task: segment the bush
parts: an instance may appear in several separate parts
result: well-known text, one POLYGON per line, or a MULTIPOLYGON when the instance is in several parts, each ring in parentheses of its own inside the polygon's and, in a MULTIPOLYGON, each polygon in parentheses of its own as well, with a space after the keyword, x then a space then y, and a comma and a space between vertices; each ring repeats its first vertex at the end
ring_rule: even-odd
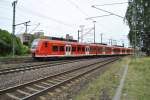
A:
POLYGON ((4 30, 1 30, 0 28, 0 55, 4 56, 10 53, 12 49, 11 50, 12 46, 12 44, 11 46, 12 42, 12 38, 8 31, 4 30))
MULTIPOLYGON (((0 56, 4 56, 9 55, 12 53, 12 45, 13 35, 11 35, 8 31, 0 29, 0 56)), ((30 52, 28 47, 23 45, 20 40, 20 39, 15 36, 14 37, 15 50, 15 54, 20 55, 22 55, 30 52)))
POLYGON ((29 54, 30 52, 30 50, 27 46, 23 45, 22 52, 22 54, 29 54))

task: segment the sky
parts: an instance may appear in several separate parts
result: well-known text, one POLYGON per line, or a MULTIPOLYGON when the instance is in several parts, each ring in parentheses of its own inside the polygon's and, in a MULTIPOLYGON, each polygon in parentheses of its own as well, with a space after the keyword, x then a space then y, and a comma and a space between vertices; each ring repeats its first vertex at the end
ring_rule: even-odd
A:
MULTIPOLYGON (((18 0, 16 7, 16 24, 28 21, 32 21, 29 23, 28 32, 31 32, 43 31, 45 36, 65 37, 66 34, 69 34, 75 38, 73 39, 77 39, 78 34, 77 31, 81 29, 80 25, 84 25, 83 32, 83 42, 93 42, 93 35, 94 31, 92 29, 94 25, 93 22, 94 19, 96 21, 95 25, 96 41, 98 43, 101 41, 100 34, 103 34, 103 41, 104 43, 108 43, 110 38, 111 39, 116 40, 118 44, 122 45, 122 41, 124 41, 126 46, 128 46, 128 42, 127 35, 129 31, 129 29, 127 25, 124 21, 123 19, 113 15, 104 17, 95 18, 91 20, 87 20, 87 18, 92 17, 105 15, 109 14, 101 11, 91 7, 93 5, 99 5, 122 2, 126 2, 129 0, 76 0, 18 0), (40 25, 33 31, 32 30, 40 23, 40 25)), ((12 33, 12 17, 13 13, 12 2, 15 0, 0 0, 0 28, 7 30, 12 33)), ((124 17, 128 5, 129 4, 125 3, 124 4, 104 6, 97 6, 97 7, 119 15, 124 17)), ((19 34, 25 32, 25 25, 21 25, 16 27, 16 31, 15 34, 19 34)))

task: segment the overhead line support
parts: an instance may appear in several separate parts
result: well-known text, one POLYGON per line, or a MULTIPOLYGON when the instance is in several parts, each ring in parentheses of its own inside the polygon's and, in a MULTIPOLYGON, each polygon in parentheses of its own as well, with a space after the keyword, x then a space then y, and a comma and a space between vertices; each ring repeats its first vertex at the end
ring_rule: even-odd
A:
POLYGON ((101 11, 106 12, 110 14, 114 15, 123 19, 125 18, 121 16, 111 12, 104 10, 100 8, 98 8, 93 5, 94 6, 90 6, 101 11))
POLYGON ((17 0, 15 2, 14 0, 12 4, 13 8, 13 17, 12 30, 12 52, 14 58, 15 52, 15 40, 14 42, 15 38, 15 22, 16 8, 17 0))

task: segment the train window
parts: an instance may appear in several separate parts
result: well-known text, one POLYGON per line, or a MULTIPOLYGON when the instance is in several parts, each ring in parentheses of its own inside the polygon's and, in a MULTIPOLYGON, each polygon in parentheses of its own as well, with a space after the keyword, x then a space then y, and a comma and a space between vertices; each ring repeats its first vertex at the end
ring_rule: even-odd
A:
POLYGON ((94 52, 94 48, 92 48, 92 52, 94 52))
POLYGON ((58 51, 58 46, 53 46, 52 49, 54 51, 58 51))
POLYGON ((72 47, 72 51, 75 52, 76 51, 76 47, 72 47))
POLYGON ((106 52, 111 52, 111 48, 107 47, 106 46, 106 50, 105 48, 106 52))
POLYGON ((125 52, 125 50, 122 50, 122 52, 125 52))
POLYGON ((64 51, 64 46, 60 46, 59 50, 60 48, 60 51, 64 51))
POLYGON ((89 50, 90 52, 90 48, 86 48, 88 53, 89 50))
POLYGON ((71 47, 68 47, 68 51, 72 50, 71 49, 71 47))
POLYGON ((86 51, 85 50, 84 46, 83 48, 82 46, 82 52, 86 51))
POLYGON ((91 51, 94 52, 95 48, 91 48, 91 51))
POLYGON ((92 48, 90 48, 90 52, 92 52, 92 48))
POLYGON ((88 52, 88 48, 85 48, 85 51, 88 52))
POLYGON ((115 48, 111 51, 116 52, 116 49, 115 48))
POLYGON ((93 52, 94 49, 91 47, 90 50, 90 52, 93 52))
POLYGON ((105 47, 104 48, 103 46, 102 51, 105 52, 105 47))
POLYGON ((49 47, 48 46, 48 42, 45 42, 45 48, 49 47))
POLYGON ((115 52, 115 49, 113 49, 113 52, 115 52))
POLYGON ((120 49, 114 49, 114 52, 120 52, 120 49))
POLYGON ((36 47, 37 47, 40 40, 41 39, 36 39, 32 42, 31 49, 36 49, 36 47))
POLYGON ((71 51, 71 47, 68 47, 67 45, 66 50, 67 52, 71 51))
POLYGON ((78 47, 78 51, 81 51, 81 47, 78 47))
POLYGON ((68 47, 66 47, 66 51, 68 51, 68 47))
POLYGON ((96 52, 96 48, 94 48, 94 52, 96 52))
POLYGON ((98 52, 102 52, 104 50, 102 48, 98 48, 98 52))

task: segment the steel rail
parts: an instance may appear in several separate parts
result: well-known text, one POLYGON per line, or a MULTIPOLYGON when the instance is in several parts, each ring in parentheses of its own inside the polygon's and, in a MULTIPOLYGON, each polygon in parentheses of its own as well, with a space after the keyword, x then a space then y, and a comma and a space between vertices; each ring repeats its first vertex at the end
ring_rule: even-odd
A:
POLYGON ((78 79, 78 78, 90 73, 91 72, 99 68, 111 63, 117 60, 118 59, 115 59, 108 62, 103 63, 105 64, 98 66, 100 67, 93 68, 76 76, 70 78, 65 80, 64 81, 52 86, 40 91, 33 94, 25 97, 23 98, 20 99, 22 100, 28 100, 41 95, 51 90, 55 90, 54 89, 67 83, 72 81, 73 80, 78 79))
POLYGON ((83 60, 79 59, 81 60, 69 60, 55 61, 42 64, 33 65, 29 65, 21 67, 9 68, 4 69, 0 70, 0 75, 4 75, 9 73, 13 73, 22 71, 33 70, 43 68, 54 66, 63 64, 72 63, 80 61, 84 60, 83 61, 88 59, 81 59, 83 60))
POLYGON ((38 95, 51 89, 55 89, 54 88, 63 84, 69 81, 81 76, 94 70, 105 65, 115 61, 120 58, 109 58, 111 59, 106 59, 102 61, 94 63, 84 66, 83 66, 79 68, 72 69, 64 72, 58 73, 54 75, 49 76, 44 78, 38 79, 34 81, 19 85, 12 87, 6 89, 0 90, 0 94, 3 94, 11 92, 24 87, 32 85, 36 83, 41 82, 45 80, 49 80, 47 79, 55 77, 62 75, 73 72, 77 70, 83 69, 87 67, 93 66, 97 64, 99 64, 103 62, 105 63, 99 66, 100 67, 93 68, 86 72, 82 73, 78 75, 65 80, 62 82, 61 82, 49 87, 42 90, 34 93, 28 96, 26 96, 22 98, 19 99, 24 100, 31 98, 32 98, 38 95))
POLYGON ((36 62, 33 58, 29 57, 25 57, 27 58, 2 58, 4 59, 0 58, 0 64, 11 64, 18 63, 31 62, 36 62))

